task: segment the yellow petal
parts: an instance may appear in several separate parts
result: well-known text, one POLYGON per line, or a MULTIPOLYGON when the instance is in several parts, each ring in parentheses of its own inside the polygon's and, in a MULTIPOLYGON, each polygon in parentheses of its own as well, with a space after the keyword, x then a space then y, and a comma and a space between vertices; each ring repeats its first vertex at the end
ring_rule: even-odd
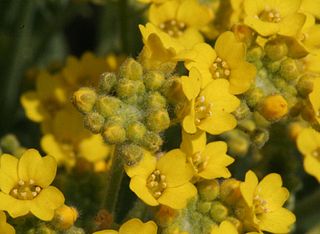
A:
POLYGON ((29 213, 30 207, 30 201, 28 200, 20 200, 16 199, 9 195, 2 192, 0 192, 0 210, 3 210, 8 212, 10 216, 14 218, 18 217, 23 216, 29 213))
POLYGON ((195 196, 197 193, 197 191, 194 185, 188 182, 188 183, 182 185, 174 188, 168 188, 166 189, 158 200, 161 204, 168 206, 174 209, 181 209, 185 207, 186 207, 188 200, 195 196))
POLYGON ((280 0, 276 1, 276 7, 275 7, 279 12, 282 17, 284 17, 291 14, 296 13, 299 9, 302 1, 300 0, 280 0))
POLYGON ((200 91, 200 87, 201 83, 200 82, 201 76, 199 72, 196 68, 192 68, 190 71, 189 76, 190 77, 184 76, 181 77, 182 88, 185 95, 188 99, 189 100, 196 98, 200 91))
POLYGON ((156 166, 156 157, 152 155, 149 151, 144 151, 144 154, 141 160, 138 164, 133 166, 129 166, 125 165, 125 170, 128 176, 131 177, 137 176, 142 176, 146 178, 148 176, 155 170, 156 166))
POLYGON ((113 230, 103 230, 101 231, 95 232, 92 234, 117 234, 120 232, 113 230))
POLYGON ((4 212, 2 211, 0 211, 0 229, 2 232, 0 233, 7 234, 14 234, 16 233, 14 228, 9 224, 6 221, 6 216, 4 212))
POLYGON ((244 199, 250 208, 252 206, 256 188, 258 184, 258 179, 255 174, 255 173, 250 170, 246 173, 245 180, 244 182, 241 182, 240 186, 240 190, 242 195, 244 199))
POLYGON ((261 35, 264 36, 268 36, 273 35, 279 32, 280 28, 280 24, 276 23, 265 22, 253 16, 249 16, 245 18, 244 23, 256 31, 261 35))
POLYGON ((177 39, 184 47, 188 49, 192 49, 194 45, 195 45, 204 41, 202 34, 197 30, 193 28, 188 28, 188 29, 184 31, 182 35, 177 38, 177 39))
POLYGON ((222 133, 230 130, 234 128, 237 124, 235 117, 231 114, 223 112, 219 112, 217 111, 212 114, 213 115, 202 120, 198 126, 198 128, 209 133, 213 135, 221 134, 222 133))
POLYGON ((312 14, 319 19, 320 17, 320 1, 318 0, 305 0, 301 1, 301 8, 302 12, 308 12, 312 14))
POLYGON ((262 230, 267 231, 273 233, 287 233, 290 231, 290 227, 295 221, 295 217, 293 213, 288 210, 284 208, 280 208, 276 210, 277 211, 264 213, 259 217, 260 221, 259 225, 262 230))
POLYGON ((59 208, 63 204, 65 200, 63 194, 56 188, 52 186, 43 189, 42 190, 30 203, 30 211, 37 217, 42 220, 47 221, 51 220, 53 218, 55 209, 59 208))
POLYGON ((132 219, 131 219, 122 225, 119 230, 119 234, 134 234, 138 233, 145 234, 156 234, 157 232, 157 225, 152 221, 151 221, 144 223, 140 220, 136 218, 132 219))
POLYGON ((43 120, 46 115, 44 108, 42 106, 41 101, 38 96, 36 92, 30 91, 31 92, 27 92, 22 95, 20 100, 23 107, 26 113, 26 116, 31 120, 36 122, 40 122, 43 121, 43 120))
POLYGON ((181 150, 187 155, 191 156, 193 154, 198 152, 202 152, 205 148, 206 144, 206 133, 202 131, 198 131, 194 134, 189 134, 184 131, 182 131, 182 142, 180 146, 181 150))
POLYGON ((286 17, 281 21, 280 26, 279 35, 288 36, 295 36, 302 27, 306 19, 306 16, 300 13, 295 13, 297 14, 293 14, 286 17))
POLYGON ((186 163, 186 157, 184 153, 179 149, 175 149, 166 153, 165 155, 161 157, 157 163, 157 169, 159 169, 161 173, 162 174, 166 176, 166 181, 168 185, 168 187, 176 187, 186 183, 192 178, 193 174, 192 168, 186 163))
POLYGON ((18 159, 8 154, 3 154, 0 158, 1 161, 0 166, 0 187, 2 191, 8 194, 9 194, 11 190, 18 182, 18 172, 17 174, 18 168, 18 159))
POLYGON ((166 1, 165 3, 157 5, 158 4, 152 4, 149 9, 149 21, 155 25, 159 27, 161 23, 163 23, 170 20, 176 19, 176 14, 179 7, 179 1, 166 1))
POLYGON ((155 206, 159 205, 159 203, 152 195, 149 191, 146 185, 146 178, 144 178, 137 176, 135 176, 131 178, 130 184, 129 186, 132 191, 142 200, 147 204, 151 206, 155 206))
POLYGON ((310 128, 305 128, 307 129, 303 129, 299 134, 297 138, 297 145, 300 152, 305 156, 312 154, 314 150, 316 150, 320 145, 320 133, 316 132, 314 129, 310 128))
POLYGON ((55 177, 56 173, 57 164, 55 159, 51 156, 47 156, 42 158, 38 151, 34 149, 30 149, 23 153, 23 154, 19 161, 18 166, 18 172, 19 178, 25 181, 29 181, 30 179, 34 180, 36 184, 43 188, 44 188, 50 185, 55 177))
POLYGON ((230 84, 229 90, 231 94, 235 94, 235 95, 243 93, 247 91, 254 82, 256 74, 256 70, 255 66, 249 63, 245 62, 239 62, 238 66, 236 68, 232 68, 229 80, 230 84))
POLYGON ((197 128, 195 124, 195 111, 194 109, 195 101, 196 100, 192 99, 190 105, 189 112, 184 118, 182 122, 183 129, 188 133, 193 134, 197 131, 197 128))
POLYGON ((304 168, 306 172, 313 176, 320 182, 320 164, 319 160, 318 160, 312 156, 308 156, 304 158, 304 168))
POLYGON ((218 226, 213 227, 211 233, 209 234, 238 234, 238 232, 236 228, 231 222, 228 221, 224 221, 218 226))

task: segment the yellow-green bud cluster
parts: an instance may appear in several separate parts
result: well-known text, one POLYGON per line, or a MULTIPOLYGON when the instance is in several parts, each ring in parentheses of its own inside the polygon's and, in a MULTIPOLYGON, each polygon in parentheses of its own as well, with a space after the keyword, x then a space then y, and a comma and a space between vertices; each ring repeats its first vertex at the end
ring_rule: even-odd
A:
POLYGON ((0 139, 0 154, 5 153, 11 154, 16 156, 19 157, 22 155, 22 154, 26 149, 20 145, 20 143, 14 134, 7 134, 0 139))
POLYGON ((101 76, 99 86, 96 90, 88 87, 83 87, 76 91, 73 96, 73 102, 80 112, 85 115, 84 121, 87 128, 96 134, 100 133, 103 137, 106 143, 118 145, 118 153, 122 155, 127 165, 132 165, 141 158, 142 148, 155 152, 158 151, 163 142, 160 134, 170 126, 169 108, 172 109, 169 105, 166 93, 171 85, 172 79, 166 79, 166 75, 158 71, 144 71, 143 67, 135 60, 129 57, 121 66, 117 74, 113 73, 103 73, 101 76))

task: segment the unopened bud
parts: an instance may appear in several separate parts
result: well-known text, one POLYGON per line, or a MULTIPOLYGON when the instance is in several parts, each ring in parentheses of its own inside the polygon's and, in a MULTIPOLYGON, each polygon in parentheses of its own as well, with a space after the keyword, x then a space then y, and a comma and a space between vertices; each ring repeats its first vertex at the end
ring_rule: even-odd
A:
POLYGON ((290 58, 288 58, 281 62, 280 73, 282 77, 288 81, 290 81, 294 80, 298 78, 300 72, 299 71, 297 64, 295 60, 290 58))
POLYGON ((109 96, 100 96, 96 103, 96 108, 99 113, 104 117, 109 117, 114 115, 121 106, 122 102, 117 98, 109 96))
POLYGON ((210 214, 211 218, 216 222, 220 223, 221 222, 227 218, 229 211, 228 213, 228 208, 222 204, 222 203, 218 201, 213 201, 211 205, 210 214))
POLYGON ((199 201, 197 204, 197 209, 200 213, 205 214, 209 212, 211 208, 211 202, 207 201, 199 201))
POLYGON ((165 80, 165 79, 164 75, 160 72, 154 71, 149 71, 151 72, 147 72, 144 76, 144 83, 147 89, 152 90, 156 90, 160 89, 163 84, 165 80))
POLYGON ((261 59, 263 55, 263 50, 260 46, 256 46, 247 51, 247 57, 250 62, 253 62, 261 59))
POLYGON ((101 74, 99 83, 99 87, 100 91, 105 92, 103 93, 108 93, 115 87, 117 80, 116 75, 113 73, 108 72, 101 74))
POLYGON ((234 33, 236 38, 240 41, 244 43, 249 47, 252 43, 256 36, 255 35, 252 29, 247 26, 243 24, 235 24, 234 26, 233 24, 232 30, 234 33))
POLYGON ((158 151, 163 142, 161 137, 156 133, 149 131, 147 131, 141 143, 145 148, 153 152, 154 152, 158 151))
POLYGON ((275 95, 271 95, 267 97, 262 101, 261 106, 260 112, 264 118, 270 121, 274 121, 279 120, 285 116, 288 112, 288 104, 287 102, 282 95, 277 94, 275 95))
POLYGON ((231 155, 235 155, 241 157, 245 156, 247 153, 250 145, 248 139, 244 136, 240 135, 236 136, 238 137, 232 138, 227 142, 228 144, 229 150, 231 155))
POLYGON ((269 139, 269 133, 266 129, 262 129, 260 128, 256 130, 253 135, 252 140, 253 144, 258 148, 262 148, 269 139))
POLYGON ((143 73, 143 69, 140 63, 139 63, 135 60, 132 58, 128 58, 121 66, 119 70, 120 76, 121 78, 133 80, 141 80, 142 78, 143 73))
POLYGON ((143 150, 140 146, 133 144, 126 144, 119 146, 117 149, 118 156, 120 156, 123 160, 126 166, 133 166, 140 162, 144 154, 143 150))
POLYGON ((255 88, 253 89, 248 91, 246 96, 247 98, 246 97, 247 104, 249 107, 254 108, 264 96, 264 93, 262 89, 260 88, 255 88))
POLYGON ((20 144, 18 140, 15 135, 11 134, 8 134, 1 138, 0 142, 0 146, 4 152, 11 153, 15 152, 16 150, 20 148, 20 144))
POLYGON ((104 125, 105 120, 103 116, 96 112, 91 112, 87 114, 86 115, 84 119, 84 123, 86 128, 88 128, 91 132, 96 134, 101 132, 102 129, 104 125))
POLYGON ((153 109, 165 108, 166 106, 166 99, 158 92, 152 92, 148 94, 145 99, 145 103, 148 108, 153 109))
POLYGON ((53 223, 55 227, 61 230, 65 230, 70 228, 74 224, 77 219, 79 215, 77 210, 76 209, 76 208, 64 205, 63 205, 55 211, 55 215, 54 218, 53 223))
POLYGON ((299 80, 297 84, 297 88, 299 93, 302 97, 307 97, 313 90, 313 85, 315 77, 313 76, 307 75, 303 75, 299 80))
POLYGON ((140 143, 143 139, 145 135, 146 131, 146 127, 140 122, 137 121, 130 124, 129 125, 127 129, 127 135, 128 139, 136 143, 140 143))
POLYGON ((218 181, 216 180, 206 180, 199 182, 197 185, 198 190, 201 200, 207 201, 211 201, 216 199, 219 195, 220 191, 220 186, 218 181))
POLYGON ((83 87, 73 93, 73 102, 74 104, 80 112, 85 113, 89 112, 92 110, 97 98, 97 94, 96 93, 93 89, 87 87, 83 87))
POLYGON ((235 179, 227 179, 223 181, 220 186, 220 196, 221 200, 228 204, 233 204, 237 202, 241 196, 240 187, 239 189, 240 183, 241 182, 235 179))
POLYGON ((288 48, 285 42, 275 39, 276 40, 271 40, 266 43, 264 47, 266 54, 271 60, 276 61, 281 59, 286 56, 288 52, 288 48))
POLYGON ((102 133, 102 135, 106 143, 111 144, 118 144, 123 143, 126 139, 126 132, 122 125, 115 123, 110 123, 109 120, 107 124, 106 124, 102 133))
POLYGON ((158 109, 160 110, 151 111, 147 117, 146 122, 148 129, 152 130, 150 131, 160 132, 164 131, 166 129, 170 126, 170 118, 168 113, 167 110, 163 109, 158 109))
POLYGON ((122 98, 126 98, 131 97, 139 93, 145 92, 144 91, 144 85, 141 81, 137 81, 126 79, 120 79, 117 84, 117 89, 116 87, 117 95, 122 98))

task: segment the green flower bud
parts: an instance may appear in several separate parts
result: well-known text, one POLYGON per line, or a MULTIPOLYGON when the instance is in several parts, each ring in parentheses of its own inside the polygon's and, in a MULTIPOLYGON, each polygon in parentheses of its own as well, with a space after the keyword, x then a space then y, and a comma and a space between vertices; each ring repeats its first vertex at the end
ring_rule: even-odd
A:
POLYGON ((128 58, 121 66, 119 70, 120 77, 125 79, 136 80, 141 80, 142 78, 143 73, 143 69, 141 65, 137 61, 132 58, 128 58))
POLYGON ((256 127, 256 126, 255 122, 249 119, 244 119, 246 120, 243 120, 238 123, 238 127, 242 130, 247 133, 253 133, 255 131, 256 127))
POLYGON ((27 233, 28 234, 54 234, 58 233, 44 224, 40 224, 39 226, 28 230, 27 233))
POLYGON ((256 130, 252 138, 252 142, 259 148, 262 148, 264 145, 269 139, 269 133, 266 129, 262 129, 260 128, 256 130))
POLYGON ((143 82, 126 79, 122 79, 117 82, 117 87, 116 92, 117 90, 117 95, 122 98, 126 98, 131 97, 137 94, 143 93, 145 90, 145 88, 143 82))
POLYGON ((136 143, 140 143, 144 137, 144 136, 146 132, 146 128, 142 123, 137 121, 138 122, 134 122, 128 125, 127 130, 127 135, 128 139, 136 143))
POLYGON ((185 100, 185 96, 182 90, 182 85, 181 80, 179 77, 175 77, 170 79, 165 80, 165 81, 161 89, 161 93, 166 97, 168 102, 171 103, 175 104, 181 102, 185 100))
POLYGON ((142 159, 144 152, 143 154, 143 150, 140 146, 133 144, 126 144, 119 146, 117 149, 117 154, 123 159, 124 163, 128 166, 133 166, 137 164, 142 159))
POLYGON ((109 120, 107 124, 106 124, 102 133, 102 135, 106 143, 111 144, 118 144, 123 143, 126 139, 126 132, 122 125, 115 123, 110 123, 109 120))
POLYGON ((85 231, 81 228, 73 226, 74 227, 72 227, 69 229, 64 231, 64 234, 85 234, 85 231))
POLYGON ((276 77, 273 81, 274 86, 278 89, 282 91, 285 91, 287 89, 288 85, 286 81, 282 78, 280 77, 276 77))
POLYGON ((234 155, 242 157, 246 155, 249 149, 250 144, 248 140, 245 136, 239 135, 235 138, 232 138, 227 142, 229 147, 229 151, 231 155, 234 155))
POLYGON ((238 201, 241 196, 240 187, 239 189, 240 183, 240 181, 230 178, 232 179, 227 179, 222 182, 220 186, 220 196, 221 200, 228 204, 234 204, 238 201))
POLYGON ((267 68, 269 72, 274 73, 278 72, 280 69, 281 64, 281 60, 277 61, 269 61, 266 65, 267 68))
POLYGON ((233 113, 237 119, 238 120, 244 119, 245 118, 251 113, 249 107, 248 109, 248 104, 247 106, 246 102, 241 102, 240 105, 233 113))
POLYGON ((83 87, 73 93, 73 102, 74 104, 80 112, 85 113, 89 112, 92 110, 97 98, 97 94, 96 93, 93 89, 87 87, 83 87))
POLYGON ((271 40, 266 43, 264 47, 264 49, 268 58, 274 61, 280 60, 288 54, 288 48, 285 42, 275 39, 276 40, 271 40))
POLYGON ((0 146, 4 152, 8 153, 12 153, 18 149, 20 148, 20 144, 18 140, 15 135, 11 134, 8 134, 1 138, 0 142, 0 146))
POLYGON ((302 97, 307 97, 313 90, 313 84, 315 77, 313 76, 307 75, 303 75, 299 80, 297 84, 297 88, 299 93, 302 97))
POLYGON ((211 218, 216 222, 220 223, 226 219, 228 215, 228 208, 222 204, 222 203, 218 201, 214 201, 211 206, 210 213, 211 218))
POLYGON ((85 127, 89 129, 91 132, 96 134, 101 132, 102 129, 104 125, 105 120, 103 116, 97 112, 90 112, 85 116, 84 121, 85 127))
POLYGON ((254 108, 262 99, 264 97, 264 93, 262 89, 260 88, 256 88, 249 90, 246 95, 246 100, 247 104, 250 108, 254 108))
POLYGON ((211 202, 207 201, 199 201, 197 204, 197 209, 200 213, 205 214, 209 212, 211 208, 211 202))
POLYGON ((197 187, 201 200, 207 201, 211 201, 216 199, 219 195, 220 191, 220 186, 218 181, 216 180, 205 180, 198 183, 197 182, 197 187))
POLYGON ((259 46, 256 46, 247 51, 247 60, 251 62, 256 61, 261 59, 264 53, 263 49, 259 46))
POLYGON ((156 90, 160 89, 163 84, 165 80, 165 79, 164 75, 160 72, 154 71, 150 71, 145 74, 144 75, 143 80, 144 78, 144 83, 147 89, 152 90, 156 90))
POLYGON ((154 152, 158 151, 163 142, 161 137, 157 134, 153 132, 149 131, 147 131, 141 143, 145 148, 153 152, 154 152))
POLYGON ((300 73, 296 62, 294 59, 288 58, 281 62, 280 73, 282 77, 288 81, 291 81, 297 79, 300 73))
POLYGON ((147 108, 154 109, 158 109, 167 107, 166 106, 166 99, 158 92, 150 92, 145 98, 145 103, 147 107, 147 108))
POLYGON ((160 110, 150 111, 150 112, 147 117, 146 122, 148 129, 152 130, 150 131, 160 132, 164 131, 166 129, 170 126, 170 118, 168 113, 167 110, 163 109, 158 109, 160 110))
POLYGON ((104 117, 109 117, 115 114, 120 108, 122 104, 121 100, 120 100, 117 98, 109 96, 100 96, 96 103, 96 110, 104 117))
POLYGON ((117 78, 115 74, 114 73, 106 72, 102 74, 101 74, 99 83, 99 87, 100 91, 105 92, 103 93, 108 93, 115 87, 117 80, 117 78))

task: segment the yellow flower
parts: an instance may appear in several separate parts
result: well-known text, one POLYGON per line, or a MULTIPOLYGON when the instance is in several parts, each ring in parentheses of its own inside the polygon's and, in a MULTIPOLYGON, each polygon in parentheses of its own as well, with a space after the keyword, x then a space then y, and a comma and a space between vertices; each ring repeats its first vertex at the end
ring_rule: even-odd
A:
POLYGON ((150 6, 149 13, 149 19, 151 23, 155 25, 160 29, 171 37, 178 41, 182 45, 188 49, 192 48, 195 44, 203 41, 203 37, 198 30, 207 25, 213 17, 212 12, 209 7, 204 5, 200 5, 197 0, 170 0, 172 1, 167 1, 162 4, 154 4, 150 6))
POLYGON ((64 86, 65 85, 62 80, 60 75, 52 75, 45 71, 40 71, 36 79, 36 91, 29 91, 25 93, 21 96, 21 103, 26 113, 26 116, 31 120, 37 122, 41 122, 49 118, 55 114, 58 110, 62 108, 67 101, 67 95, 64 86))
POLYGON ((41 140, 41 145, 44 151, 56 158, 59 165, 63 164, 69 167, 74 166, 77 158, 82 157, 91 162, 95 162, 105 158, 112 153, 112 147, 104 143, 101 134, 93 135, 88 130, 83 127, 83 122, 82 115, 73 108, 75 107, 69 106, 58 112, 52 122, 52 130, 44 135, 41 140))
POLYGON ((187 160, 191 165, 195 172, 198 176, 207 179, 213 179, 221 177, 226 178, 230 177, 232 175, 226 167, 232 163, 234 159, 226 154, 227 150, 227 145, 225 142, 221 141, 212 142, 206 145, 206 133, 201 131, 191 135, 183 131, 182 136, 181 150, 186 154, 187 160))
POLYGON ((219 134, 232 129, 236 126, 237 122, 235 118, 231 113, 239 106, 240 102, 237 98, 229 93, 229 82, 224 79, 218 79, 214 80, 207 85, 204 90, 200 90, 200 75, 196 68, 192 68, 188 77, 185 76, 181 78, 183 91, 190 103, 189 104, 188 112, 182 122, 183 129, 188 133, 194 134, 198 128, 211 134, 219 134))
POLYGON ((313 85, 313 90, 309 95, 309 99, 311 103, 312 107, 314 111, 315 117, 319 124, 320 124, 320 78, 315 78, 313 85))
POLYGON ((320 1, 316 0, 302 0, 300 9, 302 12, 306 12, 311 14, 317 18, 318 19, 320 19, 320 1))
POLYGON ((297 138, 297 145, 300 152, 302 153, 304 162, 304 168, 306 172, 313 176, 320 182, 320 133, 311 128, 306 128, 300 132, 297 138))
POLYGON ((57 188, 50 185, 55 177, 57 165, 55 159, 51 156, 41 157, 37 150, 33 149, 28 149, 19 160, 11 155, 3 154, 0 159, 0 186, 1 190, 0 195, 0 210, 5 210, 14 218, 28 214, 30 212, 37 217, 42 220, 48 221, 52 219, 54 215, 54 211, 64 203, 64 196, 57 188))
POLYGON ((175 40, 174 40, 167 34, 163 32, 152 24, 149 23, 145 26, 139 25, 139 26, 144 44, 145 45, 139 56, 139 62, 148 70, 158 69, 166 71, 171 71, 175 68, 177 61, 175 58, 177 54, 184 50, 184 47, 175 40))
POLYGON ((16 233, 14 228, 11 225, 6 222, 6 216, 4 212, 2 211, 0 211, 0 229, 2 234, 14 234, 16 233))
POLYGON ((290 227, 295 221, 295 217, 293 213, 286 209, 282 207, 285 202, 289 197, 289 193, 287 189, 282 186, 282 181, 280 175, 275 173, 270 174, 266 176, 258 183, 258 179, 252 171, 248 171, 246 174, 245 181, 240 183, 240 190, 243 197, 246 203, 251 210, 253 214, 253 221, 256 226, 259 230, 267 231, 273 233, 287 233, 290 231, 290 227))
POLYGON ((87 52, 82 55, 80 59, 72 56, 68 57, 65 66, 61 72, 64 77, 66 81, 73 89, 73 91, 78 88, 82 86, 97 86, 100 76, 104 72, 112 70, 105 59, 101 57, 97 57, 91 53, 87 52))
POLYGON ((168 206, 175 209, 181 209, 185 207, 188 200, 196 195, 197 191, 194 185, 189 182, 193 175, 193 169, 186 163, 185 156, 180 150, 176 149, 170 151, 164 155, 158 160, 148 152, 146 152, 143 158, 139 163, 139 164, 133 167, 125 167, 126 171, 129 177, 131 177, 130 188, 142 200, 149 205, 154 206, 161 204, 168 206))
POLYGON ((157 234, 157 226, 155 222, 151 221, 144 223, 140 220, 136 218, 132 219, 131 219, 123 224, 120 228, 119 231, 109 230, 104 230, 92 233, 95 234, 129 234, 133 233, 146 234, 157 234))
POLYGON ((224 221, 222 222, 221 222, 219 226, 214 226, 211 231, 211 234, 238 234, 238 232, 236 228, 233 224, 228 221, 224 221))
POLYGON ((202 78, 202 89, 215 79, 222 78, 229 80, 230 84, 230 92, 233 94, 241 94, 248 90, 254 81, 256 73, 255 66, 245 61, 246 52, 245 45, 237 40, 232 32, 228 31, 220 35, 216 42, 214 50, 210 45, 203 43, 197 44, 192 51, 184 55, 187 60, 186 66, 189 70, 193 67, 195 67, 200 71, 202 78))
POLYGON ((305 15, 297 12, 300 8, 301 0, 245 0, 244 5, 246 16, 244 20, 245 24, 253 29, 259 34, 263 36, 269 36, 277 34, 287 36, 295 36, 300 29, 303 25, 305 21, 305 15))

